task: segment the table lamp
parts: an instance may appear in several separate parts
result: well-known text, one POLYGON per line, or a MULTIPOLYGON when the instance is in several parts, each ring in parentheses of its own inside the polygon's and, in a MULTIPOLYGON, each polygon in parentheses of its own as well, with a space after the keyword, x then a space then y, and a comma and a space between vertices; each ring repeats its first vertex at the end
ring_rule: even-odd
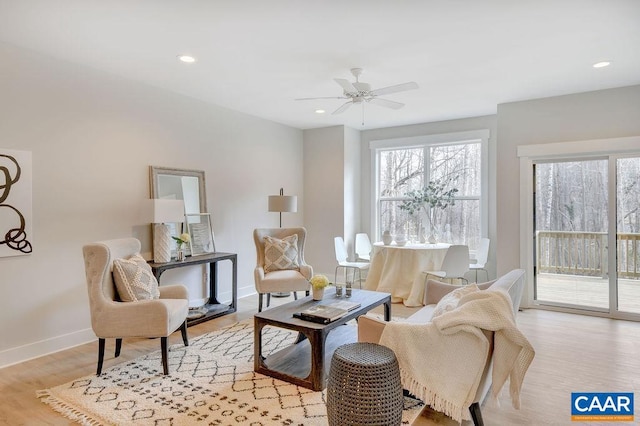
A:
POLYGON ((281 188, 279 195, 272 195, 268 197, 268 212, 279 212, 280 216, 280 228, 282 228, 282 212, 297 212, 297 196, 285 196, 283 193, 283 188, 281 188))
POLYGON ((169 226, 166 223, 184 222, 185 213, 184 208, 184 202, 181 200, 159 199, 150 199, 151 221, 154 225, 153 240, 153 244, 154 262, 159 263, 168 263, 171 259, 171 246, 172 240, 169 226))

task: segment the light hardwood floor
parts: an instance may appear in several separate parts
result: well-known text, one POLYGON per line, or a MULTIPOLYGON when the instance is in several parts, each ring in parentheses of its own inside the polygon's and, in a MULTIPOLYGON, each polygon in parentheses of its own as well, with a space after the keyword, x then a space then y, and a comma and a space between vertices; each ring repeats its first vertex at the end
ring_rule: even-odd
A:
MULTIPOLYGON (((518 314, 518 325, 536 349, 536 356, 524 381, 520 411, 511 407, 507 384, 499 397, 500 407, 488 401, 482 408, 486 425, 577 425, 570 418, 570 396, 572 391, 613 392, 636 392, 640 390, 640 323, 538 310, 525 310, 518 314)), ((36 390, 51 387, 95 372, 97 354, 97 341, 9 367, 0 370, 0 425, 67 425, 73 424, 36 399, 36 390)), ((257 300, 255 296, 239 300, 239 312, 189 328, 191 338, 250 317, 256 312, 257 300)), ((105 368, 160 348, 159 341, 147 339, 129 339, 124 341, 121 356, 113 360, 113 342, 108 342, 105 368)), ((427 409, 415 422, 414 426, 433 425, 457 425, 452 420, 427 409)), ((392 316, 407 316, 414 310, 393 304, 392 316)), ((180 343, 180 336, 178 332, 169 339, 171 344, 180 343)), ((289 302, 290 298, 271 298, 274 304, 289 302)))

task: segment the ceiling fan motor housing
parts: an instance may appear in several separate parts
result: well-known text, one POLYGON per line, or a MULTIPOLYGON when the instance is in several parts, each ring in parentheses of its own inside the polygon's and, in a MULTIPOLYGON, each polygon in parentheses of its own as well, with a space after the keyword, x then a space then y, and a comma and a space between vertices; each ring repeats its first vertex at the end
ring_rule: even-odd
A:
POLYGON ((359 94, 368 94, 369 91, 370 93, 371 88, 370 84, 366 83, 358 82, 354 82, 353 85, 358 91, 359 94))

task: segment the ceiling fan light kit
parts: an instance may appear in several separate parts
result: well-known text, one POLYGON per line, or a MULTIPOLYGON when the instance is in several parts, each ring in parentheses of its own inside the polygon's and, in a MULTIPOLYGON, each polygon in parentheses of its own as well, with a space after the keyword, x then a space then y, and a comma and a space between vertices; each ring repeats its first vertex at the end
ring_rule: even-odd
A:
MULTIPOLYGON (((347 99, 347 102, 342 105, 331 114, 334 115, 340 114, 345 111, 353 104, 362 104, 364 109, 364 104, 370 102, 377 105, 393 109, 399 109, 403 107, 403 103, 380 98, 377 96, 386 95, 419 88, 418 84, 414 82, 409 82, 373 90, 371 90, 371 85, 367 83, 358 81, 363 71, 363 68, 352 68, 351 72, 357 81, 351 83, 349 80, 336 78, 334 80, 343 90, 343 96, 337 97, 325 97, 299 98, 295 100, 337 99, 347 99)), ((364 116, 362 125, 364 125, 364 116)))

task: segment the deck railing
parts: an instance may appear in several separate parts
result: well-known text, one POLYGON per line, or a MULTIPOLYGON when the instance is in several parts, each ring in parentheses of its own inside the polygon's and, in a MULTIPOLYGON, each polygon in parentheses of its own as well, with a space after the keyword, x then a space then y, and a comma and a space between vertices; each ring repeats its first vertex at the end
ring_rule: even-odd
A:
MULTIPOLYGON (((598 276, 606 278, 608 274, 607 234, 598 232, 543 231, 536 231, 537 247, 536 251, 538 272, 542 272, 575 275, 598 276)), ((618 278, 625 278, 640 279, 640 233, 619 233, 617 237, 617 250, 618 278)))

